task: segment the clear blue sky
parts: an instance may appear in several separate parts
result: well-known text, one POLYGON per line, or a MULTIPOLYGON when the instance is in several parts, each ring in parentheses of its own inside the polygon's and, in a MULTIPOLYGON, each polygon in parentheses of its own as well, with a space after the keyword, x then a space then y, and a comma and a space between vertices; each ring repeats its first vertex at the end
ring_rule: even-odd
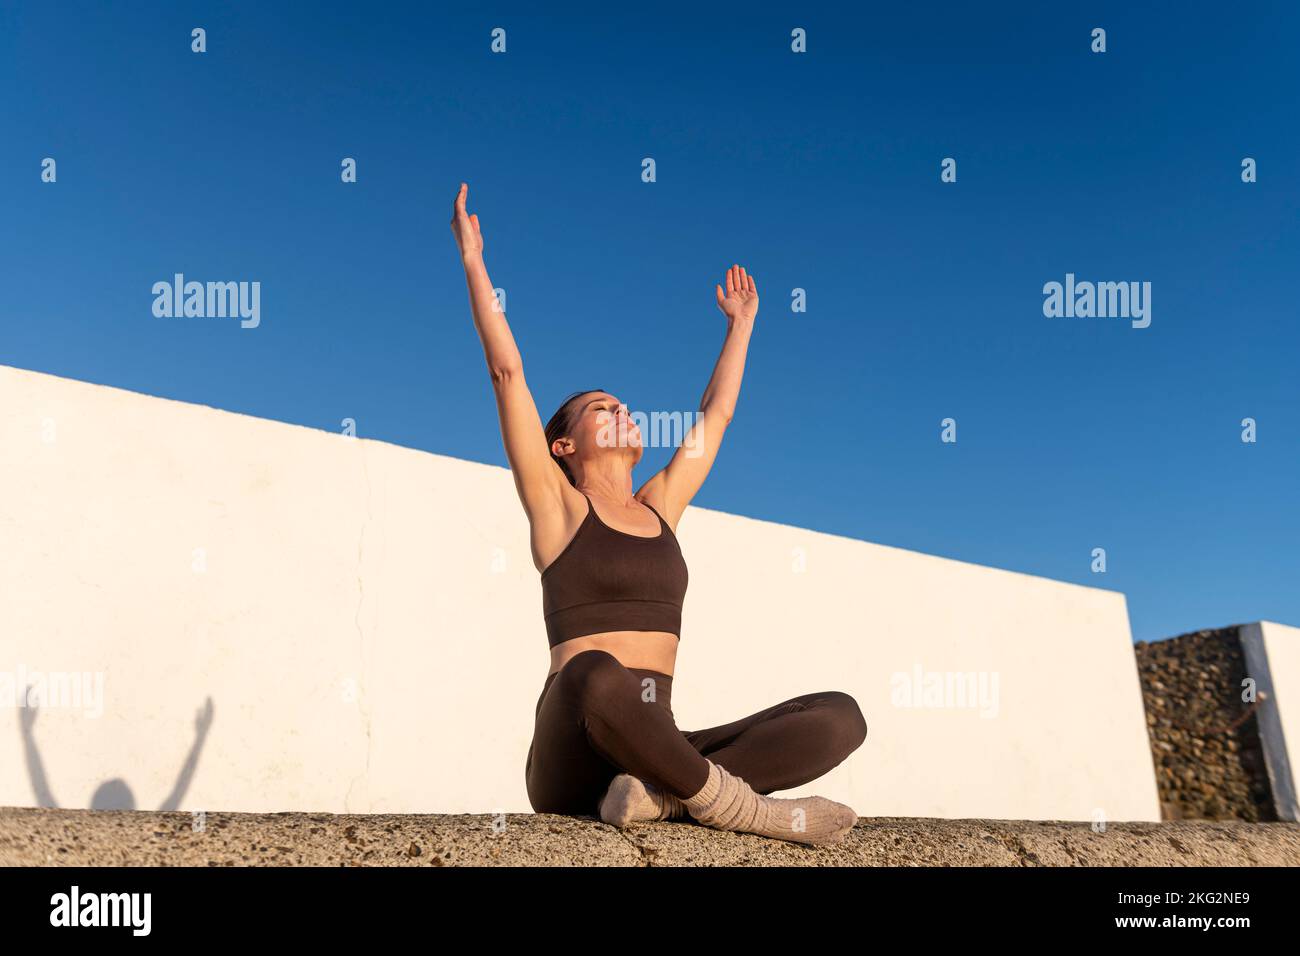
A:
MULTIPOLYGON (((458 182, 469 181, 493 283, 508 290, 508 312, 543 419, 569 391, 602 386, 639 411, 695 409, 723 340, 712 288, 733 261, 754 273, 763 299, 735 420, 697 505, 1127 593, 1137 639, 1263 618, 1300 625, 1300 553, 1297 280, 1300 270, 1300 17, 1294 4, 1123 4, 889 5, 869 14, 809 13, 805 4, 632 6, 627 13, 529 14, 528 4, 470 13, 407 5, 6 4, 0 13, 0 257, 4 261, 0 362, 334 431, 350 416, 362 436, 505 466, 495 409, 448 220, 458 182), (178 271, 193 279, 261 281, 261 327, 244 331, 235 320, 154 318, 151 286, 178 271), (1070 273, 1096 281, 1151 281, 1153 323, 1044 317, 1042 285, 1070 273), (340 183, 342 157, 358 159, 358 183, 340 183), (789 52, 794 26, 807 28, 809 53, 789 52), (1258 420, 1259 443, 1240 442, 1241 419, 1258 420), (940 443, 940 420, 957 419, 958 443, 940 443), (1108 30, 1106 54, 1089 52, 1092 27, 1108 30), (192 27, 207 29, 208 53, 190 52, 192 27), (957 159, 957 183, 940 183, 940 160, 957 159), (489 32, 507 29, 507 54, 492 55, 489 32), (1258 160, 1258 183, 1240 182, 1244 156, 1258 160), (808 313, 790 312, 792 288, 807 289, 808 313), (1108 573, 1090 572, 1092 548, 1107 549, 1108 573), (45 156, 57 159, 57 184, 39 181, 45 156), (640 181, 645 156, 656 158, 658 182, 640 181)), ((658 447, 637 468, 638 485, 668 459, 658 447)))

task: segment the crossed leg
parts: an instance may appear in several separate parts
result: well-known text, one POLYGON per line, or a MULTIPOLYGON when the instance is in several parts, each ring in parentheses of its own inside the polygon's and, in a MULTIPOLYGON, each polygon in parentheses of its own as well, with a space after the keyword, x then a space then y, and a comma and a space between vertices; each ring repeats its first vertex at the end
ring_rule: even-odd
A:
POLYGON ((716 762, 763 794, 811 782, 839 764, 866 739, 867 725, 853 697, 837 691, 801 695, 731 723, 689 733, 677 729, 669 708, 643 698, 642 679, 607 652, 592 650, 576 655, 549 681, 538 703, 535 730, 525 769, 528 797, 536 812, 581 815, 592 814, 602 793, 616 774, 627 772, 684 800, 700 791, 708 777, 708 761, 716 762))
POLYGON ((618 773, 628 772, 682 798, 698 793, 709 777, 708 760, 691 745, 675 724, 668 706, 643 696, 642 671, 632 672, 606 651, 590 650, 575 655, 549 680, 538 703, 534 733, 525 768, 528 796, 535 811, 571 815, 596 814, 598 799, 618 773))
POLYGON ((708 729, 684 732, 685 738, 705 757, 743 779, 757 792, 763 795, 803 785, 819 778, 841 763, 864 742, 867 735, 867 724, 856 701, 847 692, 825 691, 795 697, 733 722, 708 729))

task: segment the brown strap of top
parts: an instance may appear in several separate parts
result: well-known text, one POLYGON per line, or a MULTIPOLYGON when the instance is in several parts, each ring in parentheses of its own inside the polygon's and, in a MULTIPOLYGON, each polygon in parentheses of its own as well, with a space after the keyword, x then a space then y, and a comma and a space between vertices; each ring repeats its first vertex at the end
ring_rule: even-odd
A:
POLYGON ((653 506, 648 503, 649 502, 642 501, 659 519, 664 526, 664 529, 675 537, 675 533, 672 528, 653 506))

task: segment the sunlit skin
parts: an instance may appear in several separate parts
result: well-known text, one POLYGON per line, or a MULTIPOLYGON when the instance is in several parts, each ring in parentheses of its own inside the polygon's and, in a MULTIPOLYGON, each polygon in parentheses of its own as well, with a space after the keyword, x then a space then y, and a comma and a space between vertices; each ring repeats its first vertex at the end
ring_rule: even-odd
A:
MULTIPOLYGON (((759 307, 755 281, 738 263, 726 271, 725 283, 714 286, 717 305, 727 322, 724 344, 688 434, 667 465, 633 492, 633 469, 643 456, 643 437, 620 398, 607 392, 587 392, 573 401, 581 410, 568 434, 547 445, 543 423, 524 378, 523 364, 503 311, 499 311, 483 259, 484 240, 477 215, 466 213, 468 186, 463 182, 454 202, 450 226, 461 253, 475 326, 483 346, 497 403, 503 439, 518 493, 529 521, 532 557, 539 574, 567 547, 588 513, 587 496, 604 524, 629 534, 652 538, 661 532, 658 519, 646 504, 654 508, 676 534, 678 521, 708 474, 733 415, 740 388, 749 339, 759 307), (576 479, 576 488, 550 454, 562 457, 576 479)), ((551 648, 548 673, 559 671, 569 659, 586 650, 597 649, 610 653, 625 666, 674 674, 678 637, 668 632, 616 631, 578 637, 551 648)))

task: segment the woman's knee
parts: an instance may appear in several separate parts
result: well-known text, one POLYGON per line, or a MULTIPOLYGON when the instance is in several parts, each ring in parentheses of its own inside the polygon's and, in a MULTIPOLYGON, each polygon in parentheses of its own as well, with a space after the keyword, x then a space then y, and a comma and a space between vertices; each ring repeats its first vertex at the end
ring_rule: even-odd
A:
POLYGON ((603 650, 591 649, 578 653, 564 665, 556 679, 564 682, 567 693, 578 702, 588 703, 603 700, 625 683, 630 674, 617 658, 603 650))
POLYGON ((825 694, 833 720, 833 731, 837 739, 846 752, 851 752, 862 745, 868 734, 867 722, 855 698, 845 692, 833 691, 825 694))

